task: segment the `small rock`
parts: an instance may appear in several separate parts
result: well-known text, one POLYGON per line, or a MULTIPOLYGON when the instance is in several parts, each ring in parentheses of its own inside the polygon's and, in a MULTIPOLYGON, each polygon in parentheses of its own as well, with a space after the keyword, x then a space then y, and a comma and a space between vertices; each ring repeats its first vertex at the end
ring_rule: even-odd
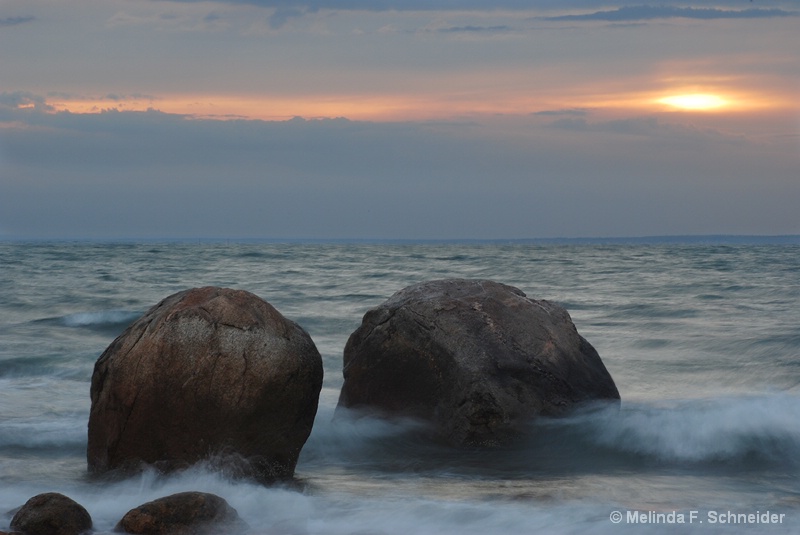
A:
POLYGON ((208 535, 220 533, 228 533, 245 530, 247 527, 238 514, 223 498, 212 494, 199 492, 183 492, 155 500, 144 504, 129 511, 116 526, 115 530, 138 535, 208 535))
POLYGON ((92 530, 92 519, 86 509, 73 500, 59 493, 44 493, 33 497, 29 500, 17 511, 12 520, 10 526, 12 530, 22 532, 26 535, 78 535, 92 530))

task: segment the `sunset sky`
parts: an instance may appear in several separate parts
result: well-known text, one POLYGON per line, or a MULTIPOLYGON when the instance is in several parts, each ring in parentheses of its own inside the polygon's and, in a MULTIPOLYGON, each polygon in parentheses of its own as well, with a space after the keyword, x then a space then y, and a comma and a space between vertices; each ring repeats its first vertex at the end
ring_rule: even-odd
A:
POLYGON ((796 0, 619 2, 595 0, 335 1, 245 0, 1 0, 0 5, 0 238, 163 238, 398 239, 599 237, 700 234, 800 235, 800 5, 796 0))

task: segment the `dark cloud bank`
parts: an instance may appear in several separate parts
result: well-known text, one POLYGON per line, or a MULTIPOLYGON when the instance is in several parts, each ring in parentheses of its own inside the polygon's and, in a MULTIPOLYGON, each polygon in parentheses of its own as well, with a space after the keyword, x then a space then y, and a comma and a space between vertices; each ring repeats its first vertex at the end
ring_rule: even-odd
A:
POLYGON ((0 94, 0 167, 0 235, 19 237, 98 238, 357 238, 472 239, 732 233, 788 234, 800 196, 795 165, 762 157, 763 150, 743 138, 676 125, 650 118, 595 124, 588 110, 562 110, 562 114, 535 116, 526 130, 510 131, 499 125, 467 123, 369 123, 343 119, 271 121, 199 119, 156 111, 89 114, 54 113, 42 98, 26 93, 0 94))
POLYGON ((37 19, 33 16, 18 16, 12 17, 0 18, 0 27, 4 27, 15 26, 27 23, 32 22, 37 19))
MULTIPOLYGON (((584 14, 574 14, 546 17, 550 20, 589 20, 624 21, 679 17, 699 19, 738 18, 760 18, 798 16, 798 11, 775 8, 742 7, 743 2, 738 0, 717 1, 712 8, 687 6, 685 1, 663 0, 657 5, 623 5, 610 9, 610 2, 599 0, 541 0, 534 2, 523 0, 341 0, 333 1, 313 0, 216 0, 221 3, 254 5, 276 10, 276 23, 310 12, 315 12, 321 9, 373 11, 452 11, 475 10, 479 11, 510 10, 553 10, 598 9, 584 14)), ((177 0, 185 2, 199 2, 204 0, 177 0)), ((792 2, 784 2, 779 5, 793 6, 792 2)))
POLYGON ((612 10, 600 11, 584 14, 575 14, 547 17, 543 17, 544 20, 555 21, 598 21, 619 22, 640 21, 673 18, 681 18, 705 20, 724 19, 748 19, 798 16, 798 12, 775 9, 763 9, 759 8, 747 9, 731 9, 680 7, 660 6, 627 6, 612 10))

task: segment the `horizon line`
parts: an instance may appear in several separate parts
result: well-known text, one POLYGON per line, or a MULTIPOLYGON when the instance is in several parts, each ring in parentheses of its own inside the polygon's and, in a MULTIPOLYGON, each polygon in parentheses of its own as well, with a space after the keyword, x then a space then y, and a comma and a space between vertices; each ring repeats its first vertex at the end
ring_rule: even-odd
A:
POLYGON ((800 234, 670 234, 668 235, 552 237, 510 238, 381 238, 374 237, 354 238, 284 237, 46 237, 0 236, 0 243, 37 243, 134 244, 167 243, 184 244, 354 244, 475 244, 553 244, 709 244, 775 244, 800 245, 800 234))

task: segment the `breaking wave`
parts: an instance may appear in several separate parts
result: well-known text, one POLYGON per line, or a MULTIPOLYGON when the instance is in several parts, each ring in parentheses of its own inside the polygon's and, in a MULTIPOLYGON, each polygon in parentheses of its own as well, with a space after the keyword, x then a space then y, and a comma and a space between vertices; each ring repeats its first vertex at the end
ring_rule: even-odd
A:
POLYGON ((106 311, 85 312, 70 314, 59 318, 58 322, 68 327, 99 329, 117 328, 120 327, 124 328, 141 315, 140 313, 123 310, 108 310, 106 311))
POLYGON ((625 403, 619 411, 610 408, 586 411, 563 420, 552 420, 538 426, 543 430, 550 428, 580 434, 588 444, 614 452, 625 453, 660 462, 671 463, 684 463, 760 461, 797 464, 800 457, 800 397, 784 394, 771 394, 758 396, 725 397, 657 403, 625 403))

